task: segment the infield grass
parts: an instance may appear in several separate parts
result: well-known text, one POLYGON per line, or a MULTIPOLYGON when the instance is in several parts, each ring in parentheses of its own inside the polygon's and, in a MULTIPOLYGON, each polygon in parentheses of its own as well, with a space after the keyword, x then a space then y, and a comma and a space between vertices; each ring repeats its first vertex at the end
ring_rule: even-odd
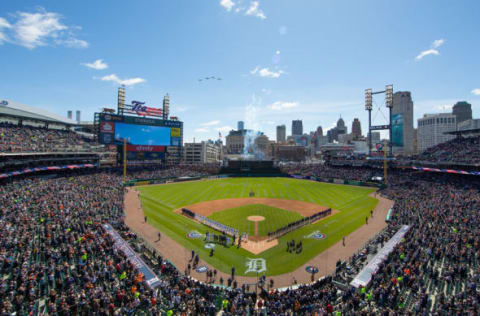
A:
MULTIPOLYGON (((148 222, 184 246, 185 260, 189 259, 191 250, 195 250, 202 259, 223 272, 229 273, 232 266, 236 267, 237 274, 254 276, 255 273, 245 274, 247 258, 262 258, 266 260, 267 266, 266 276, 287 273, 296 269, 361 226, 365 224, 365 218, 376 205, 378 201, 368 195, 376 190, 372 188, 342 185, 287 178, 228 178, 224 179, 207 180, 138 187, 143 210, 148 218, 148 222), (327 218, 287 234, 278 239, 279 245, 268 250, 258 255, 254 255, 241 248, 232 247, 228 249, 217 245, 214 257, 209 257, 209 250, 204 248, 204 239, 190 239, 186 237, 187 233, 194 230, 204 234, 209 228, 172 211, 188 205, 204 201, 232 198, 247 198, 251 189, 255 192, 255 197, 276 198, 304 201, 332 208, 340 212, 327 218), (303 250, 301 254, 286 253, 286 242, 293 239, 297 241, 302 240, 303 250), (327 238, 317 240, 305 237, 316 231, 322 232, 327 238)), ((244 220, 248 208, 238 217, 239 221, 244 220)), ((230 217, 229 221, 235 218, 217 213, 212 215, 230 217)), ((256 212, 250 215, 261 215, 256 212)))
POLYGON ((228 226, 237 229, 240 233, 245 232, 250 236, 254 236, 255 223, 246 219, 250 216, 256 215, 264 217, 265 220, 258 222, 258 236, 267 236, 268 232, 272 232, 279 228, 285 226, 289 223, 299 220, 304 217, 296 212, 290 211, 261 204, 252 204, 233 208, 215 213, 207 217, 228 226))

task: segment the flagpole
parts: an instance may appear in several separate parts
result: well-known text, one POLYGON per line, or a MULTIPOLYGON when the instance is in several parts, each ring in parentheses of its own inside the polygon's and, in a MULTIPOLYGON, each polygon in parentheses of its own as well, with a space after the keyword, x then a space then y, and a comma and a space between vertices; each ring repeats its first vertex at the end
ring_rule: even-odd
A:
POLYGON ((127 159, 126 155, 127 151, 127 145, 126 138, 124 139, 123 152, 123 179, 124 183, 126 181, 127 167, 127 159))

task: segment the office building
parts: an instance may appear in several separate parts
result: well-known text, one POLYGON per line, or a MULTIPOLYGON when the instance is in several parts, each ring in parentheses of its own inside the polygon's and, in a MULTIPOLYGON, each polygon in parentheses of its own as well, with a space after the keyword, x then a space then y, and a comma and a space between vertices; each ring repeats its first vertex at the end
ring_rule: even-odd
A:
POLYGON ((212 141, 203 141, 200 143, 185 143, 183 148, 184 152, 184 162, 189 164, 204 163, 219 163, 221 160, 221 150, 222 152, 221 144, 217 144, 212 141))
POLYGON ((361 124, 358 118, 354 118, 354 119, 352 123, 352 136, 353 140, 357 140, 357 139, 361 138, 362 134, 361 128, 361 124))
POLYGON ((413 110, 414 106, 410 91, 400 91, 393 94, 392 121, 392 133, 393 151, 396 153, 413 154, 413 149, 414 128, 413 125, 413 110))
POLYGON ((237 130, 240 131, 244 130, 244 122, 242 121, 238 121, 237 126, 237 130))
POLYGON ((302 135, 303 133, 303 127, 302 120, 293 120, 292 123, 292 136, 298 135, 302 135))
POLYGON ((276 127, 276 139, 277 143, 285 143, 286 141, 286 126, 284 125, 280 125, 276 127))
POLYGON ((452 110, 452 114, 456 116, 456 118, 457 124, 467 120, 472 119, 472 113, 471 104, 465 101, 460 101, 462 102, 458 102, 453 106, 452 110))
MULTIPOLYGON (((457 122, 457 130, 460 131, 471 130, 480 129, 480 119, 469 119, 461 122, 457 122)), ((458 115, 457 118, 458 120, 458 115)))
POLYGON ((76 113, 76 122, 79 123, 80 123, 81 119, 81 111, 77 110, 76 113))
POLYGON ((453 135, 445 134, 445 132, 456 131, 456 116, 452 114, 448 113, 441 113, 439 114, 425 114, 423 118, 418 119, 417 144, 419 154, 427 149, 441 143, 443 143, 452 139, 456 137, 453 135))

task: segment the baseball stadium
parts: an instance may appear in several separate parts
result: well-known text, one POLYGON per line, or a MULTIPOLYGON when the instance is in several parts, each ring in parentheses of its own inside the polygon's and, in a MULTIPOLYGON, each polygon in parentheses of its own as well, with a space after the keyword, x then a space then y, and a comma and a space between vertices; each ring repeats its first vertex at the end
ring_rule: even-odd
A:
POLYGON ((3 1, 0 9, 0 316, 309 316, 480 315, 480 120, 474 117, 479 111, 478 56, 479 2, 423 1, 274 1, 252 0, 180 1, 3 1))
MULTIPOLYGON (((2 163, 0 177, 1 229, 2 237, 0 270, 3 278, 0 301, 3 314, 32 315, 96 315, 109 314, 142 315, 268 315, 338 313, 348 315, 394 311, 398 313, 432 313, 475 310, 475 303, 461 298, 476 295, 479 250, 477 210, 479 206, 478 173, 458 163, 465 156, 456 154, 478 143, 479 136, 461 136, 431 149, 427 155, 393 160, 331 158, 321 163, 303 161, 283 164, 270 160, 258 160, 252 155, 222 163, 186 163, 155 145, 126 144, 128 140, 104 136, 116 128, 115 123, 131 124, 131 117, 121 113, 126 107, 96 114, 92 125, 83 124, 10 100, 5 100, 1 109, 0 144, 2 163), (433 157, 445 160, 445 146, 452 148, 448 157, 451 169, 432 167, 433 157), (421 161, 430 167, 418 166, 421 161)), ((170 140, 183 135, 183 122, 140 116, 135 123, 169 127, 170 140)), ((472 161, 478 160, 478 150, 467 153, 472 161)), ((170 143, 174 148, 182 140, 170 143)))

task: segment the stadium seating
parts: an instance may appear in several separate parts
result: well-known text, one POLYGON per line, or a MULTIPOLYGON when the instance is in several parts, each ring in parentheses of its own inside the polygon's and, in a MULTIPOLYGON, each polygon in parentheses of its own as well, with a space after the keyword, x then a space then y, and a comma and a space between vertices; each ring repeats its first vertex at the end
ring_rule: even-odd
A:
POLYGON ((450 141, 436 145, 428 149, 419 155, 414 157, 414 159, 422 161, 438 162, 459 163, 476 164, 480 163, 480 136, 475 136, 477 137, 456 138, 450 141))
MULTIPOLYGON (((0 315, 35 315, 163 315, 169 313, 191 315, 215 315, 223 308, 226 315, 254 315, 261 312, 270 315, 308 315, 334 313, 349 315, 437 314, 442 315, 478 313, 479 291, 480 227, 478 213, 480 206, 479 181, 472 176, 418 173, 399 171, 392 173, 389 186, 380 193, 395 201, 392 217, 387 227, 345 262, 339 262, 335 273, 312 284, 285 291, 264 290, 258 295, 247 292, 245 287, 239 289, 216 287, 196 281, 184 275, 128 228, 123 222, 123 188, 120 175, 103 170, 64 173, 62 177, 53 179, 24 177, 0 183, 0 315), (382 264, 365 290, 356 290, 347 284, 374 254, 403 224, 411 225, 410 231, 382 264), (152 291, 142 283, 140 274, 113 245, 113 241, 102 228, 101 223, 110 223, 152 268, 162 281, 158 291, 152 291)), ((299 165, 290 168, 288 172, 303 175, 331 176, 360 180, 368 176, 374 171, 366 169, 336 168, 332 170, 324 166, 299 165)), ((161 175, 181 176, 203 173, 207 170, 219 170, 208 166, 181 166, 161 171, 161 175)), ((140 171, 139 178, 157 176, 159 172, 140 171)))
POLYGON ((0 152, 14 153, 23 152, 49 152, 72 151, 82 152, 83 151, 91 151, 92 146, 98 145, 91 140, 72 131, 49 129, 37 127, 21 126, 13 125, 6 123, 0 123, 0 152))

